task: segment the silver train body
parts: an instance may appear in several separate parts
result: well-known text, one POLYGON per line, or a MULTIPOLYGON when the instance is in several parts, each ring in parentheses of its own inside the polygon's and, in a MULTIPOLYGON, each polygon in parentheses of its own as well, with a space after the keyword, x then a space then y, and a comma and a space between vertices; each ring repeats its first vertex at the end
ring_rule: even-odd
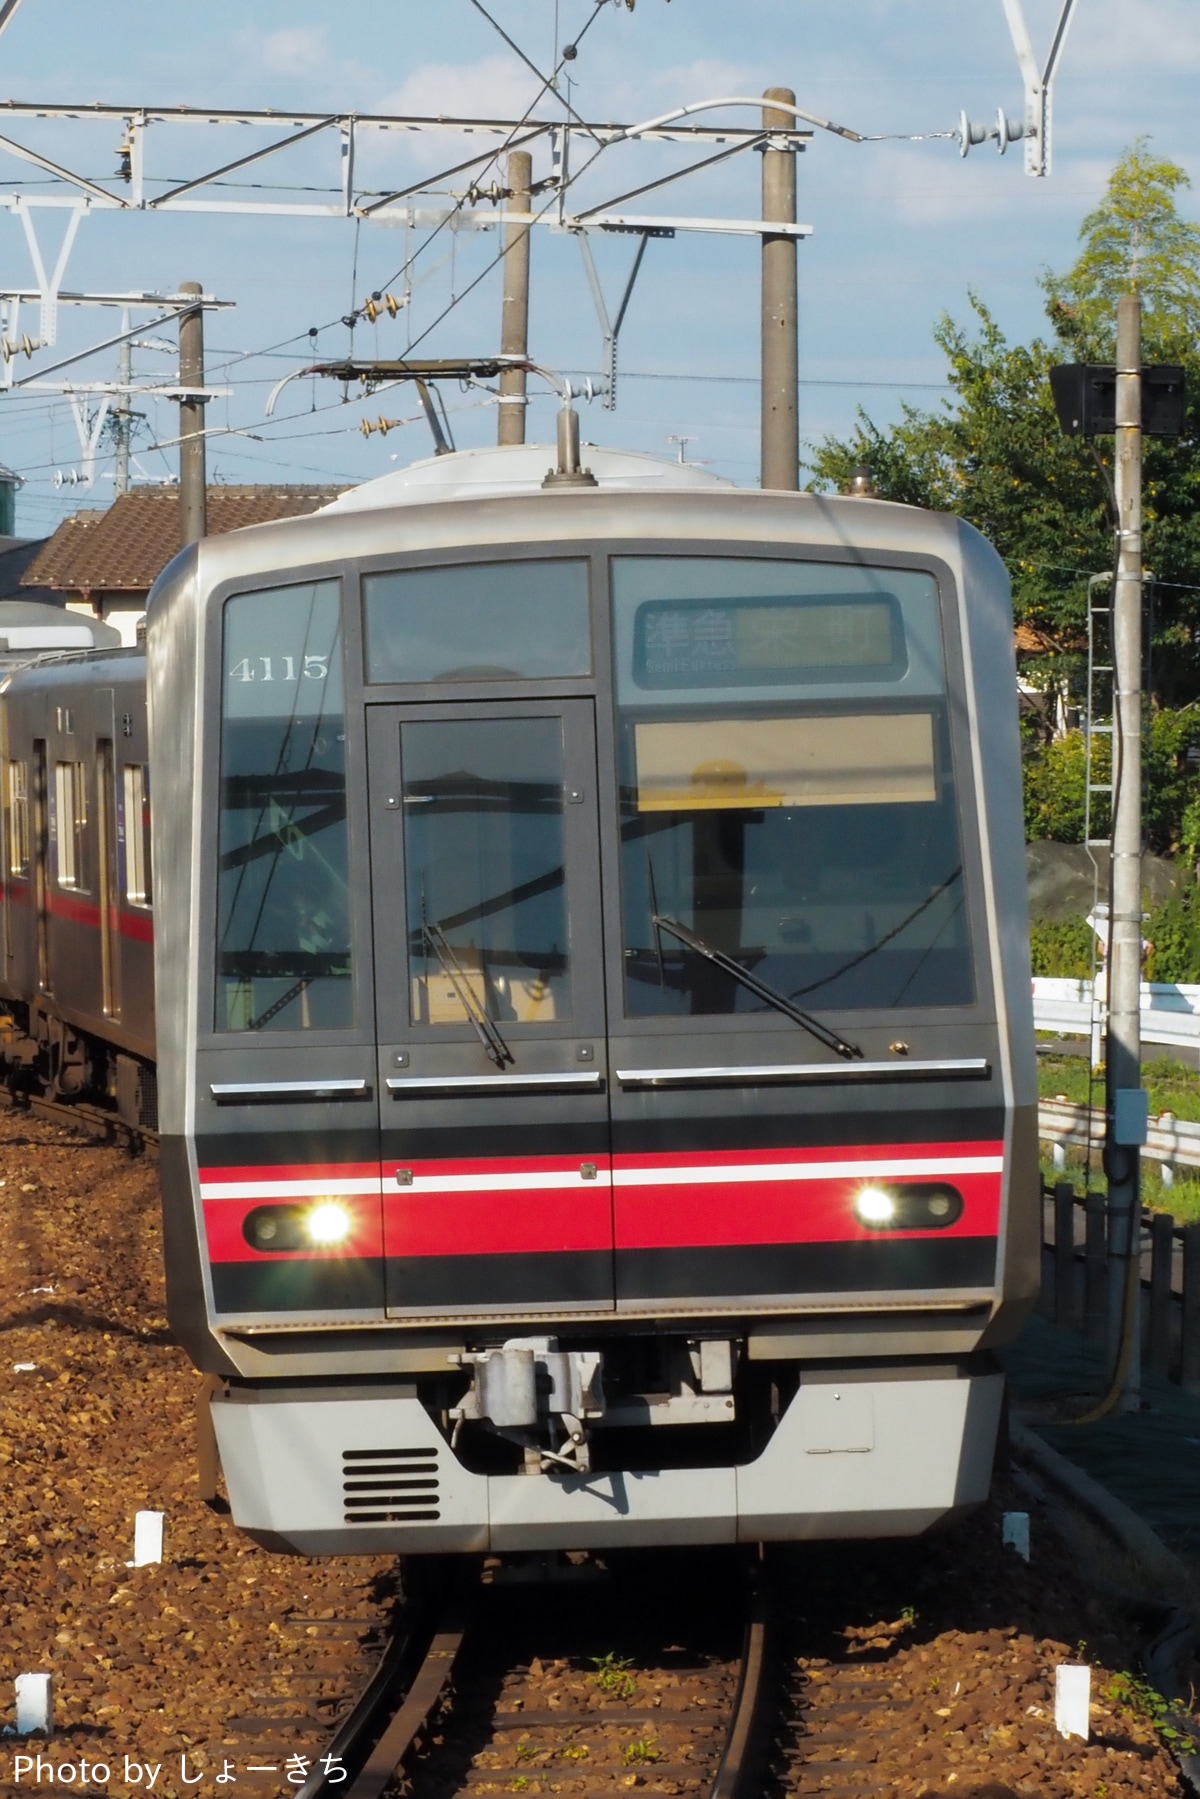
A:
MULTIPOLYGON (((360 488, 320 514, 206 540, 173 562, 151 596, 147 653, 158 1103, 170 1317, 177 1336, 214 1386, 212 1412, 235 1521, 262 1542, 307 1553, 491 1551, 917 1533, 987 1495, 1003 1392, 991 1354, 1021 1323, 1038 1285, 1039 1179, 1016 703, 1009 584, 991 547, 960 520, 867 500, 746 491, 650 458, 593 451, 596 485, 541 489, 547 453, 533 448, 450 456, 360 488)), ((105 691, 104 657, 14 676, 4 700, 10 763, 41 682, 105 691)), ((51 888, 63 823, 46 819, 51 888)), ((99 1006, 88 1042, 116 1041, 99 1006)), ((119 1051, 149 1067, 142 1037, 119 1051)))

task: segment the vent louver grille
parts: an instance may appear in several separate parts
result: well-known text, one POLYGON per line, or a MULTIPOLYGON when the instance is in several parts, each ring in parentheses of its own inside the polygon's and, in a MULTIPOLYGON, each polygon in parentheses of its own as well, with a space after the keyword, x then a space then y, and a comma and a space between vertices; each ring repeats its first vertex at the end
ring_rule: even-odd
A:
POLYGON ((343 1486, 345 1522, 357 1524, 437 1520, 439 1492, 437 1451, 427 1447, 343 1451, 343 1486))

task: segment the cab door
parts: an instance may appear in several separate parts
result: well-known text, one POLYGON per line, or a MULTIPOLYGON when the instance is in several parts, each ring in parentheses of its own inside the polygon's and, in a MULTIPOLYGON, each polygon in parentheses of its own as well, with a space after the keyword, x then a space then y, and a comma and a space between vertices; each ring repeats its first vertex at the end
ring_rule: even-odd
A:
POLYGON ((390 1314, 432 1316, 610 1310, 614 1306, 613 1239, 597 816, 594 702, 581 700, 393 705, 368 708, 387 1308, 390 1314))

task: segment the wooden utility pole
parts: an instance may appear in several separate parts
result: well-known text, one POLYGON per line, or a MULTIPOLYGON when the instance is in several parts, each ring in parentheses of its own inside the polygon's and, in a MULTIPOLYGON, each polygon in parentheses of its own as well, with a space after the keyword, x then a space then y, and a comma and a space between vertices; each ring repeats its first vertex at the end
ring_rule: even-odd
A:
MULTIPOLYGON (((507 356, 528 357, 528 335, 531 225, 509 222, 505 227, 503 306, 501 329, 501 353, 507 356)), ((500 373, 497 437, 498 445, 525 443, 527 371, 510 367, 500 373)), ((529 212, 531 205, 532 155, 524 151, 511 151, 507 163, 508 211, 529 212)))
POLYGON ((1135 1408, 1140 1384, 1140 1335, 1137 1309, 1140 1296, 1140 1145, 1146 1137, 1146 1096, 1141 1090, 1140 994, 1142 943, 1141 691, 1142 685, 1142 428, 1141 300, 1136 292, 1121 296, 1117 308, 1115 493, 1117 512, 1118 550, 1113 606, 1114 693, 1112 896, 1109 925, 1106 1090, 1110 1276, 1109 1373, 1120 1381, 1120 1406, 1135 1408))
MULTIPOLYGON (((762 243, 762 274, 761 487, 796 491, 798 487, 798 311, 796 241, 792 236, 763 234, 762 243)), ((796 151, 767 146, 763 153, 762 220, 796 223, 796 151)), ((766 104, 763 109, 763 129, 768 132, 794 129, 795 115, 766 104)), ((781 101, 795 107, 795 93, 788 88, 770 88, 764 93, 764 101, 781 101)))
MULTIPOLYGON (((184 394, 179 403, 179 435, 181 548, 206 535, 206 455, 204 431, 205 401, 197 396, 204 388, 203 309, 199 305, 179 313, 179 385, 184 394)), ((185 282, 180 285, 179 293, 200 296, 204 290, 198 282, 185 282)))

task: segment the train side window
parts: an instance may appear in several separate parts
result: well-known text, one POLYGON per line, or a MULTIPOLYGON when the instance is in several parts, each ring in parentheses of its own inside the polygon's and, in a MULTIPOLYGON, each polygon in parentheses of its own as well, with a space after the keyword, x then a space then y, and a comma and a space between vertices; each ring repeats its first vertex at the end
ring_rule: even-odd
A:
POLYGON ((83 763, 59 761, 55 768, 56 852, 57 881, 60 886, 81 891, 86 891, 86 872, 85 851, 88 816, 87 807, 86 772, 83 763))
POLYGON ((9 870, 12 875, 23 879, 29 876, 31 856, 30 817, 28 779, 28 763, 23 760, 10 760, 8 768, 9 828, 9 870))
POLYGON ((152 902, 150 835, 149 772, 143 764, 125 765, 123 772, 123 810, 125 861, 124 891, 127 902, 133 905, 149 907, 152 902))
POLYGON ((483 681, 588 676, 592 667, 588 607, 588 570, 586 561, 541 559, 409 569, 363 577, 368 681, 375 682, 483 681))
POLYGON ((224 607, 221 760, 217 871, 216 1029, 250 1031, 345 1027, 353 1023, 353 1005, 340 588, 336 580, 236 595, 224 607))

